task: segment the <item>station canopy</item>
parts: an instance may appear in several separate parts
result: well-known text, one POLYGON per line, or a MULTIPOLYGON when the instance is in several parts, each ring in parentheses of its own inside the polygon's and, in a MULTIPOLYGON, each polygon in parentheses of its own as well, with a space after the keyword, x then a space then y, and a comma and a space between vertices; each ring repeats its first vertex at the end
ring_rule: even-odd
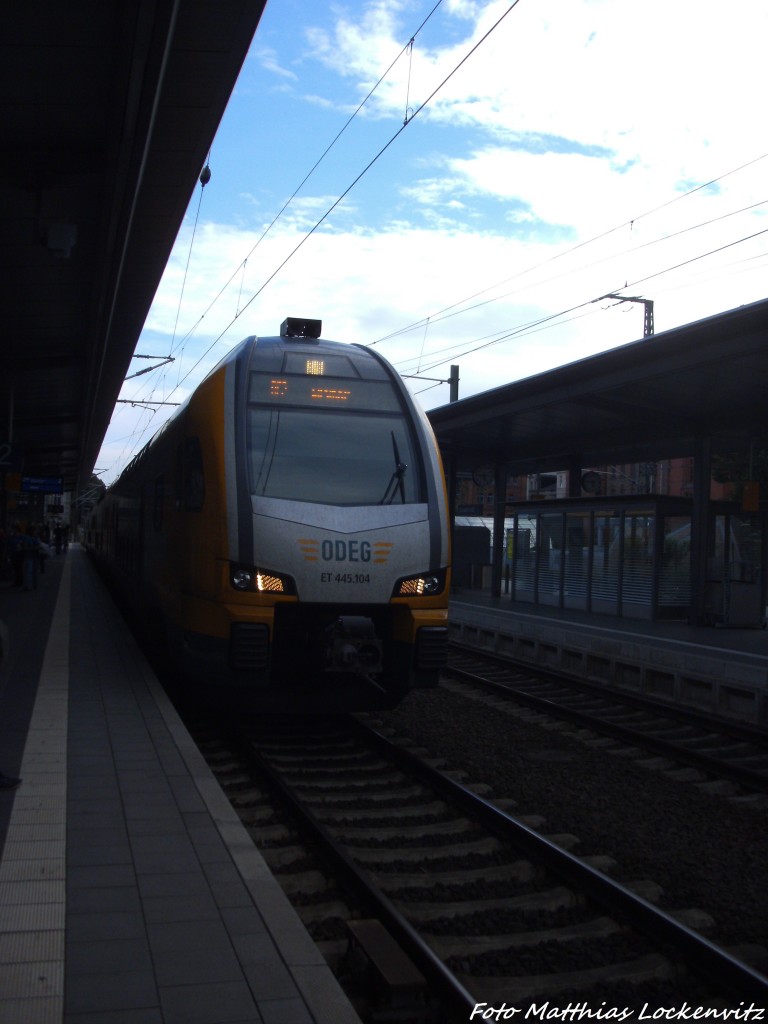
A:
POLYGON ((428 415, 444 456, 459 473, 504 465, 508 474, 516 475, 584 467, 652 461, 694 455, 698 440, 710 438, 714 449, 747 449, 751 439, 768 433, 768 299, 693 323, 431 410, 428 415))
POLYGON ((108 0, 20 0, 4 5, 0 53, 0 101, 3 113, 3 160, 0 169, 0 234, 3 251, 3 332, 0 383, 0 452, 7 454, 9 441, 25 475, 62 480, 65 491, 88 482, 145 318, 267 0, 144 0, 140 3, 108 0))

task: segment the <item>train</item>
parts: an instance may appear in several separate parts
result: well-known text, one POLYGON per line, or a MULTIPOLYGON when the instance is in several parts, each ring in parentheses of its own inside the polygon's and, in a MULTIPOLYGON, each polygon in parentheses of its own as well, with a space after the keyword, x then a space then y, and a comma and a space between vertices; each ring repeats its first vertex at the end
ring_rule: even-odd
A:
POLYGON ((248 336, 227 354, 127 466, 93 509, 85 531, 85 546, 142 629, 151 636, 178 677, 217 693, 237 694, 245 707, 268 712, 333 712, 394 707, 413 689, 435 686, 446 659, 451 546, 447 494, 439 449, 428 421, 389 362, 369 346, 323 339, 321 321, 287 316, 277 336, 248 336))

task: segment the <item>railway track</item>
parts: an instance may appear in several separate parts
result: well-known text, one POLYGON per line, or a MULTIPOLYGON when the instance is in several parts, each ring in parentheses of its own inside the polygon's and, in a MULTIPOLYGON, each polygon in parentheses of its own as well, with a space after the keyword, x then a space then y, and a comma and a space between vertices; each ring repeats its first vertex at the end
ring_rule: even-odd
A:
POLYGON ((451 650, 446 674, 486 693, 515 702, 537 712, 572 724, 667 760, 670 767, 683 765, 693 770, 690 780, 700 782, 708 776, 716 786, 726 780, 733 785, 732 795, 738 797, 739 793, 768 795, 768 733, 752 726, 710 717, 693 710, 607 689, 597 684, 534 671, 502 659, 455 645, 451 650))
POLYGON ((477 1006, 565 1005, 567 1001, 638 1009, 685 1002, 708 1007, 735 1007, 747 997, 768 1002, 768 979, 702 934, 712 922, 695 909, 668 914, 653 904, 658 894, 652 881, 623 885, 611 879, 609 858, 580 859, 568 851, 572 837, 541 835, 542 821, 515 818, 511 811, 357 719, 334 721, 320 730, 299 729, 203 743, 204 752, 271 868, 342 980, 356 982, 355 961, 380 983, 380 1004, 365 1003, 365 1017, 439 1022, 468 1019, 477 1006), (376 949, 383 928, 409 959, 396 970, 398 951, 376 949), (275 802, 288 811, 285 818, 275 811, 275 802))

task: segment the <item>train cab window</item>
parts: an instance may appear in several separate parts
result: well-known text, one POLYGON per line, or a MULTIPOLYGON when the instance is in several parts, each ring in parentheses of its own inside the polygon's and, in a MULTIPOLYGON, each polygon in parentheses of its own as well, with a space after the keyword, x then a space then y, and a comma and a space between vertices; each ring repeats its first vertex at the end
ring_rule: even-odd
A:
POLYGON ((335 505, 354 506, 424 502, 424 474, 413 430, 395 387, 383 371, 368 374, 365 379, 352 376, 353 363, 343 376, 341 365, 326 365, 324 360, 309 361, 305 355, 296 367, 284 367, 281 373, 252 372, 250 381, 246 428, 250 488, 252 495, 335 505))
POLYGON ((379 415, 318 413, 302 410, 282 410, 278 412, 251 408, 248 417, 248 446, 251 492, 256 495, 336 505, 367 505, 423 502, 422 476, 406 422, 403 418, 379 415))

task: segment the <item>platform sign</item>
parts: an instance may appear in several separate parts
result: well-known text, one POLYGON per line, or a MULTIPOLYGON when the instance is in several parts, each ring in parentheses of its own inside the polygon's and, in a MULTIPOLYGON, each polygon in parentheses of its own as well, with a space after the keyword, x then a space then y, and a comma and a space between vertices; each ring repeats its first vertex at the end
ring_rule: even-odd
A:
POLYGON ((21 491, 27 493, 58 494, 63 493, 63 481, 61 477, 31 477, 23 476, 21 482, 21 491))

